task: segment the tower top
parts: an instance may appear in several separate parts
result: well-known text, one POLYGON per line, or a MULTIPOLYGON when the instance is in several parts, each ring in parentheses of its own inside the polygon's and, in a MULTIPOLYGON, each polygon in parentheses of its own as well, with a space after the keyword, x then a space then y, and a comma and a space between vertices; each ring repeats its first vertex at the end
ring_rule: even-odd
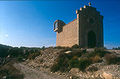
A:
POLYGON ((87 3, 90 5, 88 6, 91 6, 91 2, 87 3))

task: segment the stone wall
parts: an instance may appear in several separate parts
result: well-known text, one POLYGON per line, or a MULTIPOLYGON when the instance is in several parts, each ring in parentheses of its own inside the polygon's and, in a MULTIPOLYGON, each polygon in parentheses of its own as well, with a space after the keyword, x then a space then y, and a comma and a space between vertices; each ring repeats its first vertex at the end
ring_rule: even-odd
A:
MULTIPOLYGON (((102 24, 103 20, 103 16, 99 14, 101 13, 97 11, 96 8, 92 7, 86 7, 88 8, 83 8, 78 15, 80 16, 79 19, 80 19, 79 22, 80 22, 79 25, 80 23, 79 28, 80 26, 79 31, 79 38, 80 44, 79 45, 84 48, 88 48, 88 34, 91 30, 92 31, 95 33, 96 39, 96 47, 103 47, 103 22, 102 24), (90 22, 92 18, 92 21, 93 19, 92 23, 90 22)), ((91 38, 93 38, 92 36, 91 38)))
POLYGON ((102 47, 104 46, 103 33, 103 17, 100 13, 100 12, 96 10, 96 8, 89 6, 85 6, 81 8, 79 9, 81 10, 76 10, 77 17, 78 18, 69 23, 63 26, 61 26, 61 24, 62 24, 66 24, 63 22, 62 21, 59 22, 59 20, 54 23, 58 22, 58 26, 54 31, 57 32, 56 42, 56 46, 61 46, 70 47, 76 44, 83 48, 87 48, 102 47), (59 24, 60 23, 60 24, 60 26, 59 24))
POLYGON ((70 47, 76 44, 78 44, 78 31, 77 20, 76 19, 74 20, 68 24, 67 23, 64 27, 63 25, 63 29, 62 32, 58 33, 57 31, 57 36, 56 39, 57 37, 56 42, 56 46, 69 46, 70 47))

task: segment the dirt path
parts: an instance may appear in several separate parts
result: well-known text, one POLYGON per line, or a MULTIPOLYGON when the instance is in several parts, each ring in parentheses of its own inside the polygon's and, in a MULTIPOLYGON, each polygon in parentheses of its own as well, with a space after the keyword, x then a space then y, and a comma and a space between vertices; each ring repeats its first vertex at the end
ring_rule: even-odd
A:
POLYGON ((23 64, 19 63, 15 63, 14 66, 16 68, 22 72, 25 76, 25 78, 23 79, 67 79, 67 78, 53 74, 49 74, 35 69, 33 69, 23 64))

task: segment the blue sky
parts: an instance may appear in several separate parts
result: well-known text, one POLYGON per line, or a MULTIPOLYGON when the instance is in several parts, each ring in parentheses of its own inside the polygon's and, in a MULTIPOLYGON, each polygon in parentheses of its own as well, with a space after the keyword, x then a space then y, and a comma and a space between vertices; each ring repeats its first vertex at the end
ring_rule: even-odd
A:
MULTIPOLYGON (((54 21, 58 19, 62 20, 66 23, 68 23, 76 18, 76 10, 79 9, 85 5, 88 5, 88 2, 91 0, 69 0, 71 1, 65 0, 66 1, 62 0, 61 1, 53 0, 30 1, 26 0, 28 1, 0 1, 0 44, 3 44, 13 46, 19 46, 17 47, 24 46, 32 47, 51 46, 55 46, 56 40, 56 34, 57 33, 53 32, 53 25, 54 21)), ((93 7, 96 7, 98 11, 102 12, 101 13, 104 17, 104 42, 106 47, 109 48, 120 46, 120 4, 120 0, 92 0, 91 2, 93 7)))

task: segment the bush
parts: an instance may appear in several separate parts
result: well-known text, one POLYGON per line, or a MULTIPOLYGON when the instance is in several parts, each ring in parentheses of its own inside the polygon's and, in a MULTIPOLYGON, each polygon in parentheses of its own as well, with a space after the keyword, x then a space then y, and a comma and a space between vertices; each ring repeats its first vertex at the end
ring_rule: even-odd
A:
POLYGON ((105 53, 106 54, 111 52, 105 51, 105 49, 103 48, 95 48, 94 53, 97 53, 95 54, 101 57, 104 57, 105 53))
POLYGON ((61 67, 57 64, 55 64, 51 67, 51 71, 54 72, 58 71, 60 68, 61 67))
POLYGON ((69 65, 70 69, 73 68, 79 68, 79 60, 77 59, 72 59, 69 61, 69 65))
POLYGON ((9 74, 7 69, 0 69, 0 78, 2 78, 4 76, 9 74))
POLYGON ((86 70, 86 71, 95 72, 93 71, 98 71, 98 67, 94 66, 90 66, 92 67, 88 67, 86 70))
POLYGON ((111 54, 106 54, 105 57, 107 64, 120 64, 120 57, 115 56, 117 55, 111 54))
POLYGON ((70 53, 72 56, 76 56, 79 57, 86 52, 79 50, 74 50, 70 53))
POLYGON ((74 48, 74 50, 70 48, 65 48, 67 49, 62 50, 57 59, 56 58, 56 63, 52 65, 54 66, 51 67, 51 71, 54 72, 59 71, 63 72, 68 71, 72 68, 80 68, 80 70, 83 70, 92 63, 89 59, 83 58, 79 60, 77 59, 81 57, 81 56, 84 52, 80 50, 77 49, 76 51, 74 48), (71 51, 71 53, 66 54, 65 52, 67 51, 71 51))
POLYGON ((59 60, 57 63, 53 64, 52 68, 51 66, 51 71, 54 72, 58 71, 58 70, 62 72, 68 71, 68 65, 69 67, 68 62, 68 61, 64 59, 63 60, 59 60))
POLYGON ((56 72, 56 71, 60 71, 63 72, 68 71, 72 68, 78 68, 82 71, 84 71, 86 68, 87 67, 91 64, 95 63, 100 62, 102 61, 102 57, 106 54, 110 52, 106 52, 104 49, 100 48, 96 48, 93 52, 89 53, 86 53, 86 51, 83 51, 79 49, 65 48, 66 49, 62 50, 60 54, 56 60, 56 63, 51 67, 51 71, 56 72), (71 52, 66 54, 65 52, 67 51, 71 51, 71 52))
POLYGON ((65 49, 67 47, 56 46, 56 47, 53 48, 57 49, 65 49))
POLYGON ((21 56, 19 56, 18 58, 17 56, 17 60, 20 62, 21 62, 25 61, 22 59, 25 59, 21 56))
POLYGON ((78 56, 73 56, 72 59, 74 60, 78 59, 78 56))
POLYGON ((84 71, 86 67, 87 67, 91 64, 93 63, 88 59, 86 58, 81 58, 80 60, 76 59, 71 59, 69 62, 69 66, 70 70, 72 68, 78 68, 83 71, 84 71))
POLYGON ((36 59, 34 58, 38 56, 42 53, 38 52, 35 52, 37 53, 32 53, 28 55, 28 59, 36 59))
POLYGON ((12 75, 8 75, 6 79, 24 79, 24 75, 22 74, 10 74, 12 75))
POLYGON ((80 59, 79 64, 79 69, 83 71, 84 71, 86 67, 87 67, 91 64, 93 63, 87 58, 82 58, 84 59, 80 59))
POLYGON ((61 59, 58 61, 59 69, 62 73, 63 72, 68 71, 68 65, 69 67, 68 63, 69 59, 67 58, 63 58, 65 59, 61 59))
POLYGON ((10 56, 15 58, 16 57, 24 55, 23 54, 23 50, 19 48, 15 48, 17 47, 14 48, 9 51, 10 55, 10 56))
POLYGON ((105 54, 110 53, 110 52, 104 50, 104 48, 95 48, 95 50, 93 52, 87 53, 84 55, 89 58, 94 57, 97 55, 98 56, 101 58, 102 56, 103 58, 105 54))
POLYGON ((90 59, 92 62, 93 63, 97 63, 102 61, 103 60, 99 57, 101 56, 96 55, 96 56, 90 58, 90 59))
POLYGON ((18 70, 13 66, 13 62, 12 61, 0 67, 0 79, 2 79, 3 75, 4 76, 8 77, 5 79, 23 79, 24 77, 24 75, 18 70))
POLYGON ((115 47, 117 48, 111 48, 115 50, 120 50, 120 47, 115 47))
POLYGON ((44 50, 46 49, 44 45, 41 49, 44 50))
POLYGON ((80 46, 76 44, 71 47, 73 48, 80 48, 80 46))
POLYGON ((0 57, 3 58, 8 56, 9 54, 9 52, 8 52, 11 48, 12 50, 12 47, 0 44, 0 57))
POLYGON ((59 70, 59 71, 63 72, 68 71, 68 65, 69 67, 68 62, 71 57, 71 56, 64 53, 61 53, 56 60, 56 63, 52 65, 54 66, 51 67, 51 71, 55 72, 59 70))

